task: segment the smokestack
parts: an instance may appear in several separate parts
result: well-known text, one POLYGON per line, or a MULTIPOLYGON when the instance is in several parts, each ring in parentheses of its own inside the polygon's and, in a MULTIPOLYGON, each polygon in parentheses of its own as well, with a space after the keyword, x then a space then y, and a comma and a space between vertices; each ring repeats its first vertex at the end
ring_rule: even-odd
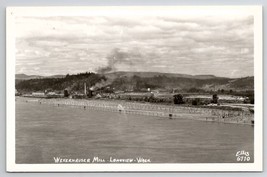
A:
POLYGON ((86 83, 84 83, 84 94, 87 95, 86 83))
POLYGON ((114 71, 114 67, 115 63, 116 60, 114 59, 116 59, 115 56, 113 56, 112 61, 111 67, 112 71, 114 71))

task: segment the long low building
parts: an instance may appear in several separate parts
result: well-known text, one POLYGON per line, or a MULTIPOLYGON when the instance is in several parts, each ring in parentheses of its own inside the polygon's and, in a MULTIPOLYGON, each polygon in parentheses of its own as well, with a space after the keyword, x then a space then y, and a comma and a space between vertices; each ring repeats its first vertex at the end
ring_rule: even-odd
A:
POLYGON ((43 92, 34 92, 33 91, 32 96, 39 96, 37 97, 41 96, 45 97, 45 93, 43 92))

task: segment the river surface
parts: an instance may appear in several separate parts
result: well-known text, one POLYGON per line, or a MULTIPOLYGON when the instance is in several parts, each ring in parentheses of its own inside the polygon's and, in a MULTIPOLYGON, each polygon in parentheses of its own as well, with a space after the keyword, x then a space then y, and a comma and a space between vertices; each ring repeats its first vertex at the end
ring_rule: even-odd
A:
POLYGON ((236 153, 243 150, 249 152, 250 160, 249 162, 253 162, 254 150, 254 127, 249 125, 228 124, 220 123, 198 121, 183 119, 172 119, 115 112, 101 111, 91 110, 61 105, 57 106, 42 104, 35 102, 16 101, 16 163, 55 163, 54 158, 81 159, 93 159, 96 157, 103 160, 104 163, 110 163, 110 158, 121 159, 134 159, 140 157, 145 159, 149 159, 151 163, 237 163, 236 153))

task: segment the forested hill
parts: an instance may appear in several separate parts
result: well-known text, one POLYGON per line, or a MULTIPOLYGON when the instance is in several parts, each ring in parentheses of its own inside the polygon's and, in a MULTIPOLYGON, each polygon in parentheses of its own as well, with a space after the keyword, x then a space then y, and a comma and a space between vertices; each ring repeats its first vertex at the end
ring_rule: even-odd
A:
POLYGON ((227 90, 254 90, 254 77, 247 77, 234 79, 228 78, 217 77, 212 75, 199 75, 195 76, 179 74, 163 73, 135 72, 121 72, 105 74, 104 75, 88 72, 87 73, 83 73, 71 75, 66 75, 65 77, 57 78, 38 78, 25 80, 21 80, 16 82, 16 89, 21 92, 43 91, 46 90, 63 91, 61 90, 67 89, 71 91, 77 91, 82 92, 84 88, 84 84, 85 82, 88 88, 92 87, 95 89, 105 87, 113 88, 116 90, 122 90, 141 91, 147 89, 147 88, 165 90, 198 90, 198 89, 207 91, 214 90, 222 89, 227 90))
POLYGON ((16 82, 16 89, 21 92, 25 92, 42 91, 46 90, 61 91, 65 89, 76 91, 82 91, 84 88, 84 83, 86 83, 88 87, 90 87, 98 83, 104 82, 106 81, 106 77, 104 76, 89 72, 85 72, 87 73, 82 73, 74 75, 66 75, 65 77, 59 78, 38 78, 25 80, 21 80, 16 82))
POLYGON ((211 77, 203 78, 205 77, 198 78, 192 77, 194 78, 182 77, 168 77, 164 75, 159 75, 151 77, 142 77, 134 75, 130 77, 125 76, 114 79, 111 85, 115 88, 119 90, 123 90, 127 89, 132 90, 139 90, 145 88, 158 89, 173 90, 182 90, 187 91, 191 89, 196 90, 202 90, 206 91, 223 89, 224 90, 238 90, 236 91, 253 90, 254 88, 254 77, 250 77, 234 79, 217 77, 211 77))

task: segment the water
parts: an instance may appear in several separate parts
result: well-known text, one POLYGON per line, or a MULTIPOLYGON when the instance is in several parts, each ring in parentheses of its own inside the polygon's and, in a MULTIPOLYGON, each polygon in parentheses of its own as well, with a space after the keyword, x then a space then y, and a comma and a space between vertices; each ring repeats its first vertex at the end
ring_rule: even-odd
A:
POLYGON ((250 152, 250 162, 253 162, 253 137, 254 127, 247 125, 227 124, 197 121, 182 119, 172 119, 140 115, 127 114, 117 112, 99 111, 67 106, 55 106, 33 102, 28 102, 16 101, 16 163, 54 163, 54 157, 69 158, 89 158, 98 157, 107 160, 111 157, 118 158, 132 158, 141 157, 150 159, 152 163, 232 163, 236 162, 236 152, 242 150, 250 152))

